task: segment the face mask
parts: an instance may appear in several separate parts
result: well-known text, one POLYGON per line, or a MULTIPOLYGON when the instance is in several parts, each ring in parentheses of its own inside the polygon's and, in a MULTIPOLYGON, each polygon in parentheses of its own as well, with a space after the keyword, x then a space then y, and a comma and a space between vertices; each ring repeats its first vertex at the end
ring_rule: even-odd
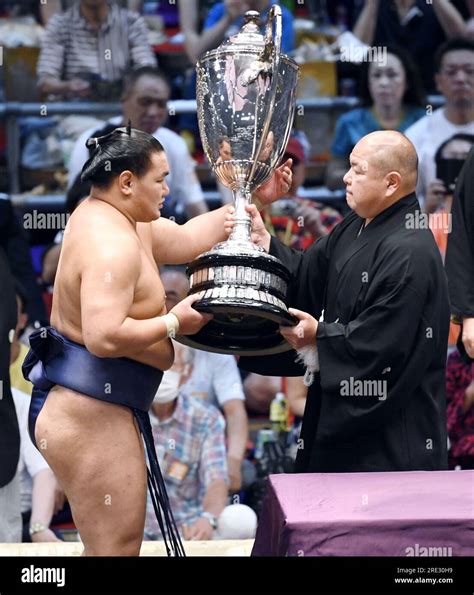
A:
POLYGON ((170 402, 177 398, 178 394, 179 386, 181 378, 181 373, 169 370, 164 372, 162 380, 157 392, 154 398, 153 402, 157 404, 162 404, 170 402))
POLYGON ((436 177, 441 180, 444 184, 448 193, 453 193, 458 176, 465 162, 465 159, 453 159, 440 159, 437 164, 437 168, 436 177))

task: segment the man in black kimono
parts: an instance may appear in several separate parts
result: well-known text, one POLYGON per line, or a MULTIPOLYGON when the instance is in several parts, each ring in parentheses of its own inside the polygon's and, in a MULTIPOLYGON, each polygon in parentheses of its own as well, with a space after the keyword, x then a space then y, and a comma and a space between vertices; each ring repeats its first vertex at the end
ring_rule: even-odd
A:
MULTIPOLYGON (((255 207, 248 208, 253 220, 253 239, 282 261, 292 272, 287 300, 299 322, 298 326, 281 328, 281 332, 294 349, 298 350, 313 373, 313 381, 309 388, 301 435, 302 440, 296 463, 296 472, 345 472, 434 470, 447 468, 445 404, 445 366, 449 320, 447 284, 440 255, 416 198, 417 158, 414 147, 406 137, 394 130, 371 133, 359 141, 350 156, 350 169, 344 177, 348 204, 353 211, 328 235, 303 252, 292 251, 267 233, 255 207)), ((262 374, 302 375, 305 367, 295 363, 295 351, 261 358, 241 358, 240 367, 262 374)))
POLYGON ((459 176, 452 206, 452 231, 449 237, 446 258, 446 268, 448 276, 451 311, 455 319, 462 324, 462 346, 458 344, 460 348, 464 350, 469 358, 474 359, 474 147, 469 154, 459 176))

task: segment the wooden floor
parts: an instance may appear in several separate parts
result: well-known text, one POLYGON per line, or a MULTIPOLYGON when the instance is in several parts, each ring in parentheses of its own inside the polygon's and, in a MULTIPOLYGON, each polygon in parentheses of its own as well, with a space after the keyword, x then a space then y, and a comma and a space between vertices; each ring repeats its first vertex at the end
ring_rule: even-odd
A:
MULTIPOLYGON (((62 543, 33 543, 5 544, 0 543, 0 556, 80 556, 84 546, 79 542, 62 543)), ((183 542, 185 551, 188 556, 235 556, 246 557, 250 555, 254 540, 217 540, 215 541, 187 541, 183 542)), ((143 542, 140 554, 142 556, 166 556, 166 551, 162 542, 149 542, 143 542)))

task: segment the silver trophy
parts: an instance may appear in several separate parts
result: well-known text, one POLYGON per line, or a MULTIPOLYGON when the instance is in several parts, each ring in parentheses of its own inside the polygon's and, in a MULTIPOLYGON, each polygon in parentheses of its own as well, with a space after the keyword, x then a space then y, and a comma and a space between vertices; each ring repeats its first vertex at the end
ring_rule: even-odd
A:
POLYGON ((274 4, 269 13, 265 36, 259 32, 259 12, 249 10, 245 15, 245 22, 240 32, 214 50, 206 53, 197 64, 197 110, 202 143, 207 157, 218 179, 234 193, 236 225, 230 237, 199 257, 188 266, 187 273, 190 278, 190 294, 203 293, 194 306, 199 311, 212 313, 215 317, 196 335, 179 337, 180 342, 213 352, 249 355, 275 354, 291 348, 278 331, 279 324, 295 324, 295 320, 287 311, 286 296, 289 273, 283 264, 251 241, 251 222, 244 206, 251 203, 253 191, 270 178, 283 157, 293 122, 299 68, 294 61, 281 53, 281 8, 274 4))

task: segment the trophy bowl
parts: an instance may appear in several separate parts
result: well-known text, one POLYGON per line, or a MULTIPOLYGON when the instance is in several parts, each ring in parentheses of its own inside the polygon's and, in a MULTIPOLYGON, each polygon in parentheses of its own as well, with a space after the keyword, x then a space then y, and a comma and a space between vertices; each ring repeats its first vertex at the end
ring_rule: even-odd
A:
POLYGON ((287 312, 286 295, 290 274, 283 264, 251 241, 251 222, 245 206, 251 203, 253 191, 270 178, 283 157, 293 122, 299 68, 292 59, 281 53, 281 8, 274 4, 270 9, 265 36, 260 33, 258 11, 247 11, 241 31, 214 50, 206 53, 197 63, 197 111, 201 138, 205 153, 217 178, 233 191, 236 224, 228 240, 218 244, 189 264, 187 271, 190 281, 190 294, 200 294, 200 299, 193 305, 198 311, 212 313, 215 317, 195 335, 176 337, 181 343, 209 351, 242 355, 257 355, 277 353, 292 349, 279 332, 279 325, 296 325, 296 319, 287 312))

